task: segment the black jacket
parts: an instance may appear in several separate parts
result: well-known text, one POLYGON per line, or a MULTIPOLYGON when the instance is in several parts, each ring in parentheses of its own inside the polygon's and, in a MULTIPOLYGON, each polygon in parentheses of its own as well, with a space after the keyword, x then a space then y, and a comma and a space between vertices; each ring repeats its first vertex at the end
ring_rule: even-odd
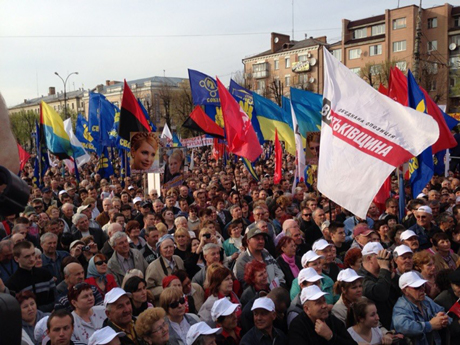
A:
POLYGON ((334 345, 355 345, 357 344, 350 335, 342 322, 332 315, 330 315, 325 321, 333 333, 333 338, 329 341, 318 335, 315 330, 315 326, 305 312, 302 312, 291 322, 288 335, 289 339, 288 344, 296 345, 300 344, 327 345, 325 344, 334 345))
MULTIPOLYGON (((292 282, 296 277, 293 275, 288 263, 284 260, 282 256, 280 255, 276 260, 279 266, 283 272, 284 273, 284 277, 286 281, 286 288, 290 291, 292 283, 292 282)), ((299 256, 295 256, 295 261, 296 265, 299 269, 299 272, 302 268, 301 261, 301 259, 299 256)))

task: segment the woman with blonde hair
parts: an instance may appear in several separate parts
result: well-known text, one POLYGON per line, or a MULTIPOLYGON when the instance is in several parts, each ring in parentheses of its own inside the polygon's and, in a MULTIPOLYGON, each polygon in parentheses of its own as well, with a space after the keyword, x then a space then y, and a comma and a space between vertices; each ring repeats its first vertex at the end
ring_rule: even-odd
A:
POLYGON ((131 141, 131 156, 132 158, 131 169, 135 171, 149 171, 154 163, 156 155, 158 151, 159 141, 155 133, 151 132, 138 132, 132 136, 131 141))
POLYGON ((184 261, 187 260, 191 253, 190 250, 190 244, 191 238, 188 229, 183 227, 179 227, 176 231, 175 230, 174 237, 176 244, 176 248, 174 252, 175 255, 177 255, 183 259, 184 261))
POLYGON ((168 344, 169 340, 169 325, 165 319, 166 313, 162 308, 149 308, 142 312, 137 319, 135 325, 135 330, 138 337, 144 344, 151 345, 164 345, 168 344))
POLYGON ((187 344, 186 337, 188 331, 192 325, 199 322, 197 315, 186 313, 186 300, 182 290, 176 287, 169 287, 164 289, 160 296, 159 306, 166 311, 166 320, 169 326, 169 343, 172 345, 183 345, 187 344))

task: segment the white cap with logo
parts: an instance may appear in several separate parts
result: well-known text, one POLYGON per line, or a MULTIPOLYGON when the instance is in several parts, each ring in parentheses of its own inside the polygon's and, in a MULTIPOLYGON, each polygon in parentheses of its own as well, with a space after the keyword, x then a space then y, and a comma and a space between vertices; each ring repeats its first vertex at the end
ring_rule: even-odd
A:
POLYGON ((108 326, 105 327, 94 332, 92 336, 91 336, 89 340, 88 345, 103 345, 107 344, 112 341, 115 337, 127 335, 123 332, 117 332, 112 328, 108 326))
POLYGON ((220 316, 227 316, 233 313, 239 306, 238 304, 231 303, 228 299, 224 297, 214 302, 213 306, 211 310, 211 314, 212 320, 216 321, 220 316))
POLYGON ((301 298, 301 303, 303 304, 307 301, 316 300, 322 297, 323 296, 329 294, 327 293, 322 291, 319 287, 315 285, 311 285, 303 289, 302 288, 300 300, 301 298))
POLYGON ((410 271, 401 275, 399 279, 399 286, 401 290, 407 287, 417 288, 421 286, 427 282, 427 280, 422 279, 419 274, 414 271, 410 271))
POLYGON ((200 335, 208 335, 217 334, 221 332, 223 330, 220 328, 212 328, 209 326, 204 322, 199 322, 197 323, 192 325, 188 331, 187 333, 186 340, 187 345, 192 345, 195 341, 200 335))

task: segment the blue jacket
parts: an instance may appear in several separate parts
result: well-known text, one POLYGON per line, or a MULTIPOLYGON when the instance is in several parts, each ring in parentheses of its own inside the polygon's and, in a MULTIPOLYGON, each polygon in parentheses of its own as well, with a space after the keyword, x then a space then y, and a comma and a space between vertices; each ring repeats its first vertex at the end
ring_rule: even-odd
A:
POLYGON ((396 332, 401 333, 414 340, 415 345, 427 345, 431 343, 431 337, 436 345, 441 345, 441 338, 438 332, 433 330, 429 321, 439 312, 443 312, 444 308, 435 303, 435 302, 427 296, 422 302, 422 306, 424 313, 422 314, 416 305, 411 302, 405 296, 401 296, 394 306, 392 320, 392 328, 396 330, 396 332))

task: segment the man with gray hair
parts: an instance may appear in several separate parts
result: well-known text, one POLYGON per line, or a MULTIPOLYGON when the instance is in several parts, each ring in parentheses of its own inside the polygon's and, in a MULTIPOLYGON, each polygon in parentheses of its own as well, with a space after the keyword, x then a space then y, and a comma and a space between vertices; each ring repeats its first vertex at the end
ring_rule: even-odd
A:
POLYGON ((73 233, 73 239, 78 240, 84 237, 92 235, 96 244, 97 244, 98 250, 101 250, 104 245, 107 239, 106 235, 101 229, 91 228, 89 225, 89 221, 87 216, 83 214, 76 214, 72 217, 72 221, 75 226, 77 231, 73 233))
POLYGON ((102 253, 108 258, 109 258, 113 255, 114 251, 110 243, 110 239, 115 233, 119 232, 123 232, 123 227, 118 223, 112 223, 108 226, 107 233, 107 234, 109 238, 104 244, 103 248, 101 249, 101 253, 102 253))
POLYGON ((64 203, 61 208, 62 216, 63 214, 62 218, 65 222, 70 230, 71 226, 72 228, 72 218, 74 214, 74 205, 70 203, 64 203))
POLYGON ((221 247, 214 243, 207 243, 203 248, 203 255, 205 262, 205 266, 200 269, 193 277, 192 282, 196 283, 202 286, 206 280, 206 276, 207 268, 211 264, 220 262, 220 257, 221 247))
POLYGON ((141 253, 136 249, 134 249, 129 246, 128 237, 125 232, 117 232, 110 238, 109 242, 114 250, 114 253, 108 262, 108 269, 109 273, 113 274, 119 286, 121 286, 125 274, 132 269, 139 269, 144 275, 148 265, 148 264, 141 253))
POLYGON ((40 238, 40 244, 43 250, 42 259, 42 267, 50 272, 55 278, 57 284, 62 280, 61 273, 61 264, 63 259, 69 255, 67 251, 56 250, 58 242, 58 236, 53 233, 49 232, 44 234, 40 238))

